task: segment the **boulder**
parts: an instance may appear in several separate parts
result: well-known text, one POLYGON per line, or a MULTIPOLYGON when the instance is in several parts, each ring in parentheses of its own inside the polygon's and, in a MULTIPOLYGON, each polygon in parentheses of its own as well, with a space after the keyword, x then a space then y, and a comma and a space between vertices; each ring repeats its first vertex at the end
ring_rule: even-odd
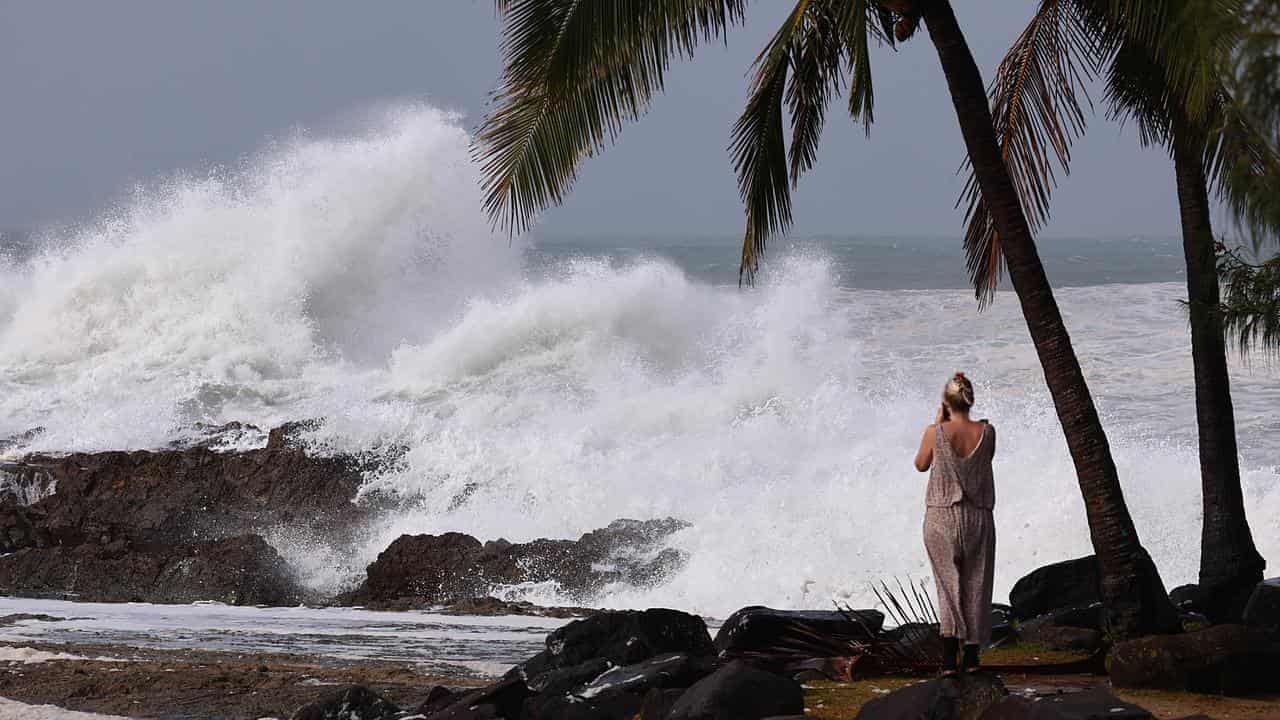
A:
POLYGON ((637 714, 636 720, 666 720, 671 709, 684 692, 684 689, 652 689, 643 697, 640 709, 637 714))
POLYGON ((615 666, 604 658, 592 658, 576 665, 548 670, 525 680, 534 692, 545 694, 564 694, 575 688, 587 684, 615 666))
POLYGON ((546 639, 546 649, 513 670, 508 676, 521 676, 535 684, 540 682, 539 676, 546 672, 574 666, 596 659, 603 659, 616 666, 634 664, 664 653, 684 653, 694 657, 714 655, 714 647, 704 621, 700 617, 671 609, 649 609, 642 611, 600 611, 586 618, 572 622, 553 631, 546 639))
POLYGON ((1219 625, 1180 635, 1152 636, 1116 643, 1107 659, 1107 670, 1115 687, 1166 689, 1216 694, 1237 695, 1258 692, 1280 692, 1280 642, 1257 628, 1240 625, 1219 625))
POLYGON ((1039 568, 1017 581, 1010 593, 1010 603, 1017 619, 1025 620, 1067 607, 1087 607, 1101 602, 1100 587, 1100 575, 1096 556, 1090 556, 1056 563, 1039 568))
POLYGON ((1051 650, 1093 652, 1103 647, 1106 641, 1104 634, 1101 630, 1103 610, 1101 605, 1087 607, 1065 608, 1019 623, 1017 633, 1021 640, 1042 646, 1051 650))
POLYGON ((1011 640, 1016 639, 1016 632, 1013 611, 1010 606, 998 603, 992 603, 992 635, 989 647, 999 647, 1011 640))
POLYGON ((1023 641, 1037 645, 1049 650, 1091 653, 1101 649, 1105 644, 1105 637, 1099 630, 1056 625, 1043 619, 1035 619, 1019 626, 1019 636, 1023 641))
POLYGON ((365 686, 352 686, 332 693, 315 702, 300 707, 291 715, 291 720, 391 720, 400 714, 399 708, 365 686))
POLYGON ((1201 612, 1203 605, 1199 586, 1195 584, 1186 584, 1174 588, 1169 594, 1170 600, 1177 609, 1182 612, 1201 612))
POLYGON ((761 720, 769 716, 802 714, 804 710, 803 692, 799 683, 792 679, 758 669, 739 661, 732 661, 696 683, 677 699, 667 716, 667 720, 761 720))
POLYGON ((29 547, 0 558, 0 592, 13 595, 62 598, 101 602, 189 603, 204 600, 214 600, 233 605, 295 605, 308 597, 281 556, 258 535, 247 535, 215 541, 172 546, 158 545, 138 546, 121 539, 104 545, 85 544, 74 546, 29 547))
POLYGON ((1007 692, 999 677, 992 673, 982 672, 962 675, 955 678, 931 680, 904 687, 865 703, 856 717, 861 720, 888 720, 924 718, 931 720, 980 720, 986 711, 1007 696, 1007 692))
POLYGON ((1151 713, 1136 705, 1120 700, 1103 688, 1094 688, 1088 690, 1069 692, 1040 697, 1009 696, 993 704, 980 716, 981 720, 1146 720, 1154 717, 1151 713))
POLYGON ((426 720, 509 720, 520 717, 523 706, 532 693, 522 680, 516 679, 508 679, 489 686, 461 694, 440 708, 429 714, 424 713, 426 720))
POLYGON ((426 697, 417 709, 417 714, 426 716, 444 709, 450 705, 458 699, 459 693, 445 686, 434 686, 428 692, 426 697))
POLYGON ((488 594, 488 583, 475 572, 474 559, 481 552, 482 544, 473 536, 451 532, 440 535, 403 535, 378 555, 375 561, 368 566, 366 581, 353 601, 362 605, 365 598, 396 598, 409 596, 423 598, 431 602, 445 602, 488 594))
POLYGON ((350 603, 376 607, 392 604, 397 606, 449 604, 488 594, 493 586, 527 583, 555 582, 564 593, 576 598, 587 598, 607 584, 620 583, 643 587, 657 582, 684 563, 683 553, 660 545, 686 523, 669 518, 649 521, 618 520, 603 529, 584 534, 577 540, 538 539, 527 543, 511 543, 501 539, 483 544, 472 536, 455 533, 440 535, 403 535, 393 542, 368 568, 368 579, 348 598, 350 603))
POLYGON ((573 690, 571 694, 581 698, 593 701, 623 693, 641 696, 653 689, 686 688, 714 671, 714 659, 709 656, 692 656, 682 653, 665 653, 637 663, 614 668, 598 676, 589 682, 573 690))
POLYGON ((590 700, 571 695, 541 695, 528 699, 523 708, 519 720, 632 720, 641 709, 642 697, 627 693, 623 693, 605 698, 590 700))
POLYGON ((1243 622, 1247 625, 1274 634, 1280 635, 1280 578, 1272 578, 1257 584, 1251 595, 1243 613, 1243 622))
POLYGON ((750 659, 754 664, 776 666, 779 670, 797 658, 846 657, 856 653, 851 643, 867 643, 881 631, 885 616, 877 610, 859 610, 846 613, 831 611, 783 611, 760 606, 741 608, 731 615, 720 628, 714 640, 715 648, 723 660, 750 659))

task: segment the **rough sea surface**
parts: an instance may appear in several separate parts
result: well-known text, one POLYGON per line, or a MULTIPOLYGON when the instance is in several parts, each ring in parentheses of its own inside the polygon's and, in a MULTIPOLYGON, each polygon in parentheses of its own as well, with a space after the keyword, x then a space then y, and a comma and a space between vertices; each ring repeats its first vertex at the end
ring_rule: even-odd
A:
MULTIPOLYGON (((982 313, 964 286, 959 234, 934 238, 800 237, 777 243, 757 288, 737 288, 735 226, 719 237, 508 238, 489 229, 465 132, 456 118, 426 106, 386 112, 349 137, 298 137, 216 173, 159 180, 92 220, 9 243, 0 272, 0 436, 46 428, 24 452, 160 448, 198 423, 249 422, 264 428, 296 418, 325 418, 310 440, 322 452, 404 445, 403 461, 368 477, 368 487, 403 497, 404 508, 348 554, 321 552, 282 529, 271 540, 316 587, 338 590, 398 534, 464 531, 480 538, 574 537, 618 518, 679 517, 692 523, 672 541, 691 558, 684 569, 653 589, 608 588, 594 601, 601 606, 671 606, 720 617, 747 604, 827 608, 833 599, 869 605, 869 581, 929 575, 921 534, 924 479, 910 462, 946 377, 961 369, 977 382, 977 412, 997 425, 997 597, 1035 566, 1090 552, 1083 507, 1069 457, 1014 295, 1004 292, 982 313)), ((1138 529, 1170 587, 1196 579, 1200 516, 1192 379, 1179 246, 1174 238, 1098 238, 1042 242, 1046 266, 1105 424, 1138 529)), ((1252 366, 1233 361, 1233 386, 1248 510, 1260 551, 1280 563, 1280 371, 1259 358, 1252 366)), ((562 602, 555 586, 506 588, 506 595, 547 603, 562 602)))

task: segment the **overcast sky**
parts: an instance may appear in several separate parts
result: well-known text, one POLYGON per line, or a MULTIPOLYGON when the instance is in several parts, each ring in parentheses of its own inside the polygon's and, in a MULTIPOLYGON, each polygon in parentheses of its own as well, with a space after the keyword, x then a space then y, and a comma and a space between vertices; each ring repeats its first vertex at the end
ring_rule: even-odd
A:
MULTIPOLYGON (((276 0, 68 2, 64 0, 0 0, 0 227, 27 228, 88 218, 135 183, 187 168, 230 163, 298 127, 317 127, 386 100, 423 100, 462 112, 473 127, 499 72, 499 27, 491 0, 410 0, 358 3, 345 0, 276 0)), ((601 157, 587 161, 575 191, 563 207, 545 214, 537 235, 609 233, 737 234, 743 217, 727 150, 729 128, 744 102, 749 64, 791 5, 783 0, 756 0, 748 26, 734 31, 727 45, 706 45, 695 60, 672 68, 667 93, 601 157)), ((964 150, 935 52, 923 32, 898 51, 873 52, 877 122, 869 140, 849 122, 840 101, 830 114, 817 168, 803 180, 796 201, 797 233, 957 235, 963 218, 954 205, 963 182, 956 175, 964 150)), ((1173 235, 1178 225, 1171 165, 1162 151, 1140 149, 1134 131, 1119 128, 1099 114, 1075 150, 1073 173, 1061 183, 1047 236, 1173 235)), ((1029 0, 955 0, 956 9, 987 79, 1036 4, 1029 0)))

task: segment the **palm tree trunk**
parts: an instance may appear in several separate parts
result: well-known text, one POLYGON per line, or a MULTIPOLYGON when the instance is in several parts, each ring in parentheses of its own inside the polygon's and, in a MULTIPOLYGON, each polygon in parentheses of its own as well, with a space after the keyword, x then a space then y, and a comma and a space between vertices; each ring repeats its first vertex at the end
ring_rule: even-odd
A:
POLYGON ((1101 590, 1111 633, 1115 639, 1180 630, 1179 620, 1151 558, 1141 544, 1126 505, 1107 440, 1034 243, 1025 216, 997 144, 984 83, 948 0, 921 0, 920 9, 945 74, 966 146, 984 198, 994 217, 1013 287, 1018 297, 1072 456, 1085 505, 1091 537, 1101 568, 1101 590))
POLYGON ((1173 146, 1186 267, 1203 501, 1203 515, 1199 580, 1204 612, 1216 623, 1239 618, 1252 588, 1263 578, 1264 561, 1254 546, 1244 507, 1223 326, 1218 310, 1220 300, 1215 247, 1205 173, 1201 151, 1205 143, 1202 134, 1178 128, 1173 146))

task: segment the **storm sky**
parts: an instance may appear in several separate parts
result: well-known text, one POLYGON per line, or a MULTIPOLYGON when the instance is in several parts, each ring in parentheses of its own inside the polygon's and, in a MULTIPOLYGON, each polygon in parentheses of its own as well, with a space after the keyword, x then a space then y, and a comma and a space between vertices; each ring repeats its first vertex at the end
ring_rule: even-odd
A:
MULTIPOLYGON (((0 0, 0 227, 29 228, 88 219, 139 183, 179 171, 234 163, 271 140, 303 128, 320 131, 372 106, 403 101, 423 101, 462 112, 469 128, 478 123, 499 72, 500 25, 491 0, 403 0, 363 4, 341 0, 229 0, 224 2, 0 0)), ((705 45, 694 60, 672 67, 667 90, 641 122, 628 126, 617 145, 586 164, 566 205, 544 214, 536 235, 681 234, 737 235, 743 220, 727 148, 730 126, 743 105, 751 62, 791 5, 781 0, 759 0, 751 6, 751 20, 724 44, 705 45)), ((877 122, 869 139, 849 121, 841 98, 831 112, 817 168, 802 181, 796 200, 797 234, 958 235, 963 213, 954 206, 963 183, 957 172, 965 154, 936 55, 924 32, 898 50, 873 51, 877 122)), ((1045 237, 1171 235, 1178 229, 1171 163, 1161 149, 1140 149, 1135 131, 1107 120, 1100 90, 1094 89, 1096 111, 1086 137, 1075 145, 1073 173, 1062 180, 1045 237)), ((955 0, 956 11, 987 79, 1034 9, 1031 0, 955 0)))

